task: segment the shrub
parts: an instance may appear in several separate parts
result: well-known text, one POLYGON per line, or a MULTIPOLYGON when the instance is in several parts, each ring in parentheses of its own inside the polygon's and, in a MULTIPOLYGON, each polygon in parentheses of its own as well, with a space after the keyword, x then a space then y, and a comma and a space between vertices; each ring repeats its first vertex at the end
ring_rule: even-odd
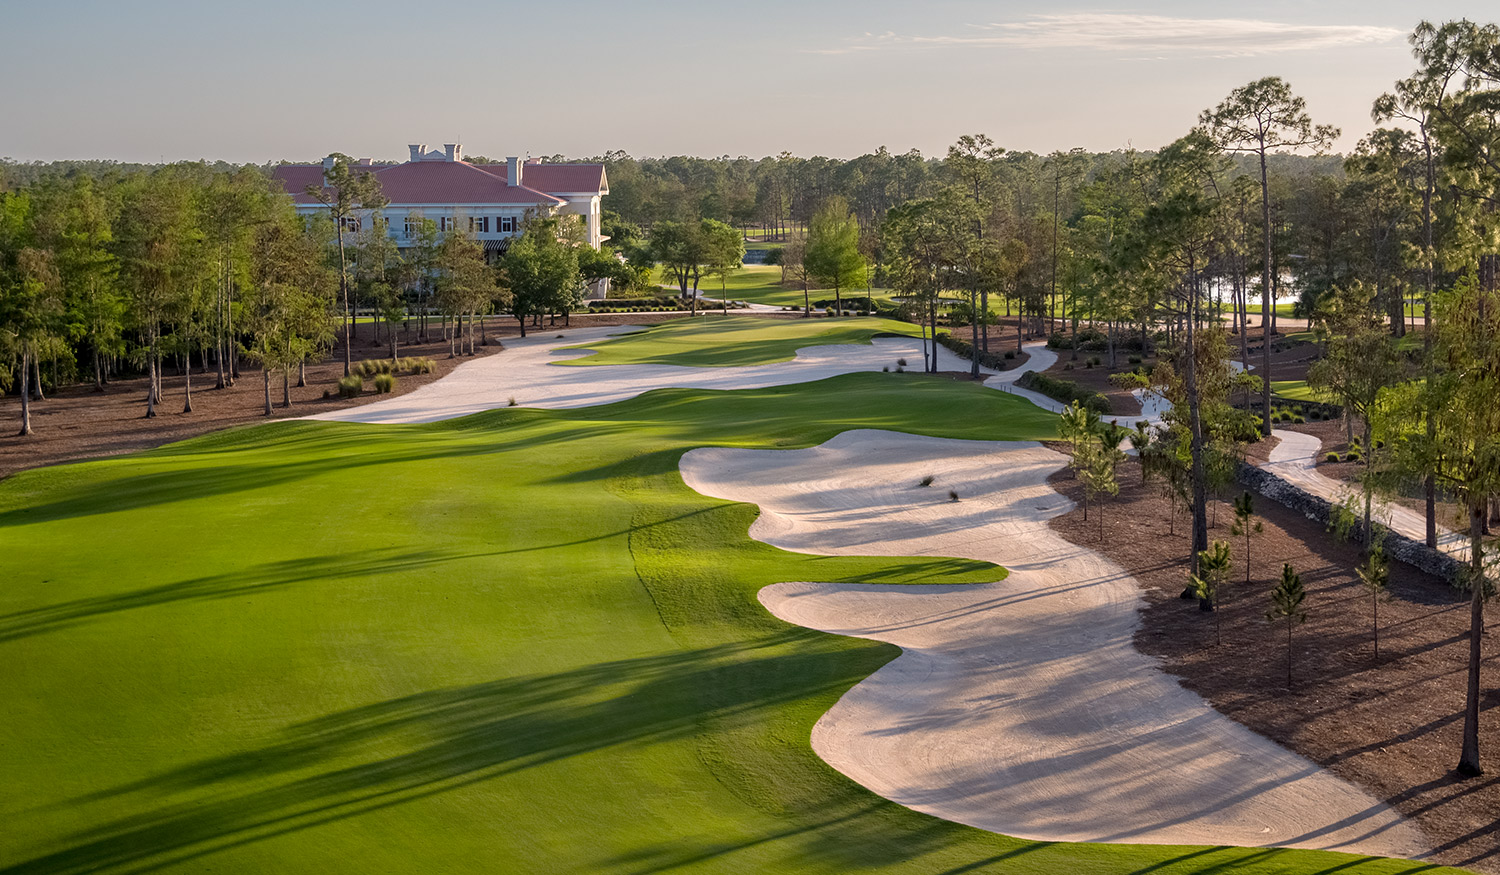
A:
POLYGON ((1108 398, 1102 394, 1086 389, 1071 381, 1054 378, 1035 372, 1029 372, 1016 382, 1018 386, 1036 391, 1065 404, 1077 401, 1083 406, 1103 414, 1112 412, 1108 398))
POLYGON ((1362 456, 1361 452, 1356 449, 1352 449, 1344 455, 1344 461, 1349 462, 1356 462, 1361 460, 1362 456))
POLYGON ((383 373, 377 375, 374 379, 374 387, 376 392, 380 394, 386 394, 392 392, 396 384, 396 377, 388 373, 383 373))
POLYGON ((350 398, 357 397, 363 391, 363 379, 357 374, 352 374, 342 378, 338 382, 338 394, 342 397, 350 398))
POLYGON ((1130 365, 1140 365, 1143 361, 1142 356, 1131 354, 1127 360, 1130 365))
POLYGON ((907 366, 908 362, 905 358, 898 358, 897 365, 903 367, 907 366))
POLYGON ((517 406, 517 402, 514 396, 509 396, 507 407, 513 407, 517 406))
POLYGON ((1332 463, 1336 463, 1340 461, 1340 455, 1336 452, 1329 452, 1325 457, 1325 462, 1332 463))
POLYGON ((935 475, 925 475, 919 483, 919 486, 924 487, 930 486, 935 481, 935 475))
POLYGON ((1295 414, 1292 418, 1292 422, 1295 424, 1300 424, 1305 423, 1306 419, 1302 414, 1295 414))
POLYGON ((1102 364, 1102 358, 1098 356, 1090 357, 1089 362, 1090 366, 1098 366, 1102 364))
POLYGON ((882 367, 882 372, 886 373, 890 372, 890 368, 888 365, 882 367))
POLYGON ((1014 360, 1015 356, 1015 350, 1008 350, 1003 355, 1004 359, 1009 360, 1014 360))
POLYGON ((435 361, 430 358, 415 358, 409 360, 409 367, 412 373, 421 374, 432 373, 435 369, 435 361))
POLYGON ((950 490, 948 494, 950 502, 956 502, 960 499, 956 491, 950 490))
POLYGON ((332 397, 332 393, 329 389, 325 389, 322 396, 324 400, 328 400, 332 397))
POLYGON ((1091 358, 1085 360, 1085 369, 1092 369, 1094 366, 1094 360, 1091 358))
POLYGON ((904 368, 899 366, 896 369, 896 373, 904 373, 904 368))

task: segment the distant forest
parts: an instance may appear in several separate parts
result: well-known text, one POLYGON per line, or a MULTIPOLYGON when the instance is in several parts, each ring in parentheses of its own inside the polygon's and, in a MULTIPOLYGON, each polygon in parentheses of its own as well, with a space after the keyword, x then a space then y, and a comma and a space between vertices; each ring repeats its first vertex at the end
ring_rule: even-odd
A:
MULTIPOLYGON (((661 220, 688 222, 706 218, 718 220, 759 236, 782 237, 790 227, 804 225, 825 201, 836 196, 845 200, 863 229, 875 230, 892 207, 932 196, 947 183, 941 157, 928 157, 915 150, 896 154, 883 147, 852 159, 782 155, 755 159, 743 156, 634 158, 618 150, 598 156, 545 156, 547 162, 601 162, 606 165, 611 190, 604 203, 605 210, 626 222, 647 228, 661 220)), ((93 160, 18 162, 0 158, 0 191, 26 188, 46 177, 84 175, 101 178, 153 169, 162 165, 93 160)), ((1284 154, 1272 156, 1269 168, 1285 202, 1312 177, 1343 178, 1343 155, 1311 156, 1284 154)), ((1012 190, 1045 196, 1048 156, 1026 151, 1006 151, 996 162, 997 172, 1009 179, 1012 190)), ((1155 152, 1090 153, 1074 149, 1067 154, 1086 167, 1085 180, 1135 159, 1153 157, 1155 152)), ((1255 174, 1254 155, 1231 156, 1240 174, 1255 174)), ((203 163, 212 171, 229 172, 242 166, 219 161, 203 163)), ((470 163, 493 163, 500 159, 472 155, 470 163)), ((259 166, 267 172, 281 161, 259 166)), ((308 156, 307 161, 319 160, 324 156, 308 156)))

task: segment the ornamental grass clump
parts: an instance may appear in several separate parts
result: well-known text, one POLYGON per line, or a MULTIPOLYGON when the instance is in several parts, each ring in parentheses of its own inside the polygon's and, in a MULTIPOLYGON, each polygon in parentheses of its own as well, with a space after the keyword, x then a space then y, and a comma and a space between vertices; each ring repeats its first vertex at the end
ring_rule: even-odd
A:
POLYGON ((387 394, 392 392, 396 385, 396 377, 388 373, 383 373, 377 375, 374 379, 374 385, 375 391, 379 394, 387 394))
POLYGON ((357 374, 352 374, 342 378, 338 382, 338 393, 341 397, 350 398, 358 397, 363 390, 363 378, 357 374))

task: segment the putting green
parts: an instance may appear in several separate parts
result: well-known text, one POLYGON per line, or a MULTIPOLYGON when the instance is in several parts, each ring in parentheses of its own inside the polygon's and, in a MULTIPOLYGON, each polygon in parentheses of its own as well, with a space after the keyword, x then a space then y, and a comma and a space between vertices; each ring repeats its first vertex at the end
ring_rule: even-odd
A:
POLYGON ((877 334, 917 335, 921 328, 909 323, 874 317, 844 317, 807 319, 709 315, 663 322, 634 333, 566 349, 589 349, 597 354, 560 364, 587 366, 600 365, 657 364, 704 367, 760 365, 792 360, 800 347, 829 344, 868 344, 877 334))
POLYGON ((757 510, 692 493, 677 474, 680 454, 695 445, 811 446, 849 428, 882 428, 966 438, 1034 438, 1052 435, 1055 419, 1004 393, 907 374, 852 374, 812 384, 735 392, 664 390, 612 406, 563 411, 505 410, 424 426, 290 422, 240 429, 122 458, 22 473, 0 483, 6 573, 0 586, 0 755, 0 872, 849 872, 1413 872, 1418 865, 1316 852, 1023 842, 937 820, 880 800, 823 765, 806 743, 812 724, 844 691, 897 654, 895 647, 795 628, 773 619, 754 599, 761 586, 781 580, 960 583, 996 578, 992 565, 944 559, 833 558, 785 553, 746 537, 757 510))

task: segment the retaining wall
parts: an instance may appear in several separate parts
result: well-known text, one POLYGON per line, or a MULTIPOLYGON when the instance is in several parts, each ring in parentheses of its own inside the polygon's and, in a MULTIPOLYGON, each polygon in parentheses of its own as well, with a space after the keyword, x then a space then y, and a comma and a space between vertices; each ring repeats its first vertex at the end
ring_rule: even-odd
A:
MULTIPOLYGON (((1334 505, 1326 499, 1311 494, 1264 469, 1241 462, 1237 473, 1239 482, 1266 497, 1308 518, 1326 526, 1333 517, 1334 505)), ((1466 568, 1465 564, 1438 550, 1429 547, 1422 541, 1415 540, 1395 532, 1387 532, 1384 544, 1386 556, 1452 582, 1457 581, 1466 568)), ((1362 524, 1355 527, 1362 530, 1362 524)))

